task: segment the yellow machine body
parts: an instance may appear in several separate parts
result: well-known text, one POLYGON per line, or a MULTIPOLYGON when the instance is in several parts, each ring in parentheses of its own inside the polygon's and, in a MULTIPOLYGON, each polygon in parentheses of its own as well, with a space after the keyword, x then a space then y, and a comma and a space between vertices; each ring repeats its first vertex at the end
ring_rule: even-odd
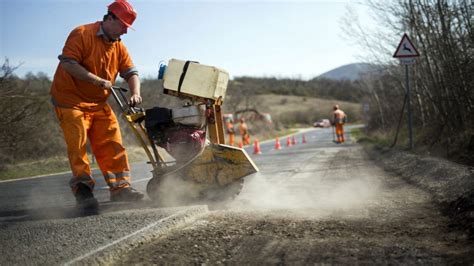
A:
POLYGON ((192 160, 182 166, 174 167, 168 167, 169 172, 163 172, 167 168, 159 168, 155 169, 154 176, 149 182, 147 186, 147 192, 150 197, 166 205, 200 201, 217 202, 232 198, 240 192, 243 184, 243 178, 258 171, 258 168, 243 149, 221 144, 210 144, 205 147, 203 151, 192 160))
POLYGON ((164 160, 165 156, 164 151, 156 146, 148 134, 143 124, 146 115, 144 111, 138 111, 127 104, 124 94, 125 89, 115 87, 112 91, 115 98, 122 109, 124 116, 147 155, 153 168, 153 176, 147 185, 147 192, 150 198, 158 201, 164 205, 171 205, 202 200, 209 201, 222 201, 236 196, 241 190, 244 177, 259 171, 257 166, 243 149, 225 145, 224 130, 221 108, 227 86, 228 74, 223 70, 207 66, 200 65, 195 62, 185 62, 173 59, 170 63, 170 69, 164 74, 164 93, 170 95, 190 100, 206 106, 206 129, 208 142, 201 151, 189 161, 183 163, 176 160, 170 163, 164 160), (209 81, 204 82, 202 77, 208 77, 209 81), (115 90, 120 91, 121 100, 115 90), (196 88, 200 88, 198 94, 196 88))
POLYGON ((203 152, 182 169, 184 176, 189 180, 201 184, 221 186, 225 186, 250 174, 257 172, 258 168, 249 157, 245 150, 226 145, 218 144, 211 144, 206 146, 203 152))

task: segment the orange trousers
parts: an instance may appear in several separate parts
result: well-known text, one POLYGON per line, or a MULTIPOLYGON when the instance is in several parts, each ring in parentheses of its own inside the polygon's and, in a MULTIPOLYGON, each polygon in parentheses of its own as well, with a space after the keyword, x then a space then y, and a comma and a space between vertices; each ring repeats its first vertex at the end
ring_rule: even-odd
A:
POLYGON ((336 123, 335 129, 337 140, 337 142, 342 143, 345 141, 344 137, 344 133, 343 124, 339 123, 336 123))
POLYGON ((116 117, 111 107, 107 104, 104 108, 98 111, 88 112, 70 108, 55 107, 55 111, 63 131, 67 147, 68 156, 73 176, 69 183, 74 194, 77 189, 77 184, 83 183, 93 189, 96 181, 93 179, 86 151, 86 144, 88 139, 98 164, 107 183, 112 193, 130 185, 130 169, 127 154, 122 144, 122 139, 118 122, 116 117))
POLYGON ((250 135, 248 133, 244 133, 242 136, 242 141, 243 145, 250 145, 250 135))
POLYGON ((230 146, 234 146, 235 142, 235 134, 233 133, 228 133, 229 139, 229 144, 230 146))

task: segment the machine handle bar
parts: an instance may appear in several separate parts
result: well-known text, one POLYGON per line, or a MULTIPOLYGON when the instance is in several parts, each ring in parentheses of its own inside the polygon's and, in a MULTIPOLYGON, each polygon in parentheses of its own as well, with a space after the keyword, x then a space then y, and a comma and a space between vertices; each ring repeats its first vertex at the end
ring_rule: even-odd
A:
MULTIPOLYGON (((126 92, 128 92, 128 89, 122 87, 116 86, 112 86, 111 89, 111 91, 114 97, 124 113, 135 113, 137 112, 134 107, 129 104, 127 99, 125 95, 126 92), (117 91, 118 91, 120 95, 120 99, 116 92, 117 91)), ((139 109, 141 108, 136 108, 139 109)))

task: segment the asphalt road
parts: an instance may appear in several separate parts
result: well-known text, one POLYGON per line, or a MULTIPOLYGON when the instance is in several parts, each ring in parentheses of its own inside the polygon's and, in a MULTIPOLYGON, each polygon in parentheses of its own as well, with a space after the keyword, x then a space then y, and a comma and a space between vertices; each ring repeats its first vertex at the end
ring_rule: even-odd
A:
MULTIPOLYGON (((448 218, 442 215, 429 193, 408 183, 399 176, 386 172, 371 161, 360 146, 349 140, 344 144, 333 144, 331 128, 305 132, 306 144, 301 144, 302 132, 296 136, 297 145, 286 148, 286 138, 282 139, 283 150, 274 150, 275 141, 270 141, 262 144, 262 154, 252 156, 261 172, 246 178, 243 189, 239 196, 224 209, 213 210, 190 223, 185 224, 150 242, 139 245, 123 255, 109 262, 114 265, 189 264, 271 265, 344 264, 474 264, 474 246, 465 233, 452 227, 448 218)), ((247 147, 249 154, 253 152, 252 147, 247 147)))
MULTIPOLYGON (((22 217, 26 215, 40 215, 45 212, 52 215, 57 212, 59 217, 62 215, 61 211, 66 211, 75 205, 75 200, 71 193, 68 183, 71 177, 70 173, 59 174, 9 181, 0 182, 0 216, 0 220, 10 220, 22 217)), ((143 192, 146 190, 146 185, 151 176, 152 167, 144 162, 133 164, 131 168, 133 187, 143 192)), ((109 202, 109 193, 108 188, 100 172, 96 170, 92 172, 96 182, 94 193, 100 202, 109 202)), ((331 131, 325 130, 318 134, 311 130, 304 135, 309 140, 321 134, 318 138, 328 138, 331 131)), ((275 141, 273 140, 260 143, 262 154, 274 150, 275 141)), ((248 154, 253 156, 253 145, 244 147, 248 154)), ((294 135, 296 140, 301 143, 302 133, 294 135)), ((286 145, 286 137, 280 140, 283 149, 286 145)))
MULTIPOLYGON (((214 264, 225 263, 238 264, 345 263, 436 263, 474 263, 471 255, 474 250, 463 234, 449 228, 447 218, 443 217, 427 193, 376 167, 350 139, 344 144, 333 144, 331 129, 312 129, 295 135, 296 146, 286 147, 286 138, 281 139, 282 150, 275 150, 275 140, 261 143, 261 154, 253 154, 253 146, 244 147, 260 169, 259 173, 246 177, 242 193, 222 209, 210 209, 206 206, 193 206, 174 208, 161 208, 148 201, 139 205, 108 203, 108 193, 101 177, 97 175, 96 195, 101 203, 100 215, 86 216, 74 211, 74 200, 67 185, 69 174, 0 183, 0 265, 21 264, 121 264, 214 264), (307 143, 302 143, 303 133, 307 143)), ((147 164, 137 164, 132 166, 133 186, 144 192, 151 169, 147 164)))

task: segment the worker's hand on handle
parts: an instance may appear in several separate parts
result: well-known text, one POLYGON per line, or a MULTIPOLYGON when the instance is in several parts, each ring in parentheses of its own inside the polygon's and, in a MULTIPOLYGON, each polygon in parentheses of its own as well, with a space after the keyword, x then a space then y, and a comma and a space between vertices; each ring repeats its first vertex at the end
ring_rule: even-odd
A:
POLYGON ((131 96, 129 103, 129 105, 133 107, 137 105, 138 104, 142 103, 142 97, 139 95, 135 94, 131 96))
POLYGON ((130 90, 132 96, 130 98, 129 105, 133 107, 136 105, 141 103, 142 101, 142 99, 140 95, 140 81, 138 75, 131 75, 127 80, 130 90))

